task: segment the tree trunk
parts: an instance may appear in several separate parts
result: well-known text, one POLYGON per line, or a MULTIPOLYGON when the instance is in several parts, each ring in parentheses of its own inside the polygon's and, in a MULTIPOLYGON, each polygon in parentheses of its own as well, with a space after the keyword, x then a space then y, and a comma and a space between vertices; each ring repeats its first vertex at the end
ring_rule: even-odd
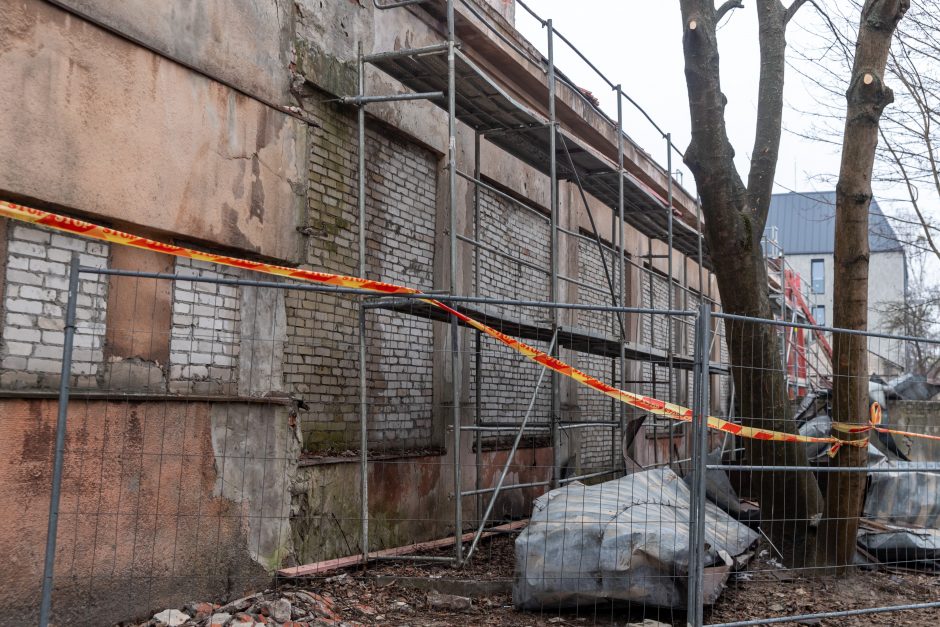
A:
MULTIPOLYGON (((872 196, 871 178, 878 139, 879 120, 885 106, 893 101, 893 93, 882 81, 894 30, 909 7, 909 0, 867 0, 862 10, 852 74, 846 95, 847 111, 837 195, 834 260, 834 327, 867 331, 869 246, 868 213, 872 196)), ((851 565, 855 553, 857 530, 866 476, 862 473, 833 473, 827 487, 825 515, 820 529, 817 562, 840 571, 851 565)), ((868 424, 868 338, 860 335, 837 334, 833 339, 834 421, 852 424, 868 424)), ((837 465, 847 467, 866 465, 866 448, 843 446, 834 460, 837 465)), ((841 433, 838 437, 849 438, 849 434, 841 433)))
MULTIPOLYGON (((718 15, 711 0, 681 0, 685 70, 690 106, 692 140, 684 158, 696 180, 705 219, 706 236, 720 292, 723 310, 727 313, 772 319, 766 269, 760 243, 769 206, 779 146, 783 100, 785 25, 790 15, 777 0, 758 0, 757 5, 760 28, 761 72, 758 102, 758 120, 747 188, 733 165, 734 152, 727 137, 724 114, 726 100, 721 91, 715 27, 718 15)), ((793 433, 777 331, 773 325, 734 321, 726 321, 726 338, 743 424, 793 433)), ((764 529, 790 566, 802 566, 814 561, 815 525, 823 511, 822 499, 813 474, 804 472, 760 472, 755 475, 764 529)), ((807 465, 807 458, 802 445, 743 440, 749 462, 762 465, 807 465)))

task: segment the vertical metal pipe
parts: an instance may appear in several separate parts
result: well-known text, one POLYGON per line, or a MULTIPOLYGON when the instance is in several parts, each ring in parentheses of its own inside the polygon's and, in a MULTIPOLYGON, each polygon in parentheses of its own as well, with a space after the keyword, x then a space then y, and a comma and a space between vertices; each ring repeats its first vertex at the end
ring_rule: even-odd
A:
MULTIPOLYGON (((475 408, 475 424, 478 428, 482 423, 482 349, 483 333, 478 330, 475 334, 475 396, 474 400, 475 408)), ((480 185, 474 183, 474 241, 481 242, 481 217, 480 204, 481 190, 480 185)), ((481 489, 481 476, 483 467, 482 454, 482 431, 478 429, 475 433, 476 467, 475 484, 477 490, 481 489)), ((474 179, 479 182, 481 175, 481 157, 480 153, 481 135, 478 131, 475 135, 474 148, 474 179)), ((475 296, 480 296, 480 248, 476 247, 474 251, 474 287, 473 292, 475 296)), ((480 517, 482 509, 482 492, 476 496, 476 516, 480 517)))
MULTIPOLYGON (((619 272, 619 306, 626 306, 625 293, 625 249, 624 178, 625 174, 623 165, 624 157, 624 132, 623 128, 622 93, 621 84, 616 87, 617 95, 618 147, 618 211, 619 223, 617 231, 618 244, 617 248, 619 256, 618 260, 619 272)), ((621 390, 625 389, 625 348, 627 323, 626 325, 625 315, 621 314, 621 338, 619 350, 619 364, 620 372, 618 386, 621 390)), ((626 429, 626 405, 619 402, 619 436, 622 443, 626 429)))
MULTIPOLYGON (((673 186, 671 133, 666 133, 668 179, 667 184, 667 243, 668 247, 667 268, 668 280, 667 303, 667 309, 672 310, 674 299, 673 276, 673 256, 674 252, 673 241, 673 186)), ((668 350, 667 354, 669 383, 669 395, 668 400, 672 401, 674 377, 673 368, 673 348, 674 337, 673 320, 670 319, 667 328, 667 342, 668 350)), ((673 449, 670 444, 670 451, 673 449)))
MULTIPOLYGON (((369 517, 368 491, 368 416, 367 393, 366 344, 366 327, 365 310, 360 300, 359 317, 359 367, 360 401, 360 448, 361 548, 364 566, 368 563, 369 540, 368 538, 369 517)), ((367 226, 365 181, 366 177, 365 162, 365 104, 360 104, 357 114, 358 132, 358 201, 359 237, 359 277, 366 277, 366 232, 367 226)), ((358 96, 365 96, 365 83, 362 44, 358 44, 358 96)))
POLYGON ((64 459, 64 455, 70 387, 71 365, 74 339, 79 273, 79 256, 73 253, 69 270, 68 297, 64 333, 64 343, 60 379, 53 471, 50 498, 40 611, 40 627, 48 627, 50 618, 59 510, 64 459))
MULTIPOLYGON (((550 289, 552 301, 559 301, 558 278, 559 252, 558 232, 559 210, 557 164, 556 91, 556 80, 554 60, 554 32, 552 20, 548 19, 545 23, 547 30, 549 119, 550 195, 551 214, 550 229, 551 264, 550 289)), ((558 488, 561 470, 560 447, 560 380, 558 374, 552 370, 551 377, 552 422, 551 436, 553 456, 551 488, 558 488)), ((557 334, 559 327, 559 314, 557 309, 553 309, 552 314, 553 334, 557 334)), ((557 345, 552 352, 553 357, 558 355, 557 345)))
POLYGON ((696 375, 695 400, 692 435, 692 486, 690 519, 689 570, 688 593, 688 623, 694 627, 700 627, 703 623, 703 592, 705 529, 705 472, 708 434, 707 419, 709 411, 709 352, 711 337, 711 317, 710 306, 706 303, 699 305, 699 313, 696 323, 696 336, 695 365, 694 370, 696 375))
MULTIPOLYGON (((448 181, 450 221, 450 289, 452 294, 457 294, 457 258, 457 188, 456 120, 455 27, 454 0, 447 0, 447 49, 448 71, 448 181)), ((462 546, 461 539, 463 523, 461 494, 462 490, 461 471, 461 427, 460 402, 461 394, 459 340, 459 327, 457 318, 452 316, 451 325, 452 420, 453 434, 453 460, 455 516, 455 561, 458 566, 462 563, 462 546)))
POLYGON ((368 416, 367 393, 366 346, 366 308, 362 307, 360 302, 359 315, 359 376, 360 398, 360 483, 361 549, 364 566, 368 564, 369 541, 368 466, 368 416))
MULTIPOLYGON (((673 185, 671 133, 665 133, 667 152, 667 245, 668 249, 667 264, 667 309, 672 311, 674 302, 673 263, 674 250, 673 245, 673 185)), ((666 400, 675 401, 674 395, 675 375, 673 367, 674 339, 674 319, 670 317, 667 320, 667 363, 668 389, 666 400)), ((673 462, 674 438, 677 427, 676 422, 669 425, 669 436, 668 457, 669 461, 673 462)))
POLYGON ((699 302, 700 305, 705 302, 705 287, 703 284, 704 278, 703 255, 703 227, 701 215, 702 211, 701 201, 698 196, 696 199, 696 223, 698 235, 697 246, 697 255, 699 282, 699 291, 700 295, 699 302))
MULTIPOLYGON (((365 181, 366 177, 365 166, 365 104, 360 104, 357 111, 358 147, 358 195, 359 243, 359 276, 365 278, 366 274, 366 202, 365 181)), ((361 41, 358 46, 357 64, 358 68, 358 86, 359 96, 363 96, 365 91, 364 65, 361 41)))

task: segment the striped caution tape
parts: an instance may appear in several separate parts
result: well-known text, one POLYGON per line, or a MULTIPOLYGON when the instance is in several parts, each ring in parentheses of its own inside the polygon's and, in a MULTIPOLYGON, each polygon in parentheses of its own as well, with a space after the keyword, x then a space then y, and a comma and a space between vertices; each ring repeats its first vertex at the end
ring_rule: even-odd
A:
MULTIPOLYGON (((332 286, 352 288, 389 295, 396 294, 423 294, 419 290, 378 281, 276 265, 209 253, 157 241, 61 215, 0 200, 0 216, 90 238, 181 257, 332 286)), ((532 347, 462 313, 431 297, 422 300, 454 316, 466 324, 486 334, 531 360, 628 405, 655 415, 690 423, 694 415, 690 408, 622 390, 607 384, 538 349, 532 347)), ((862 447, 867 445, 867 440, 845 440, 834 437, 814 437, 756 428, 733 423, 708 415, 707 422, 709 428, 741 437, 767 441, 834 444, 833 448, 843 445, 862 447)), ((904 433, 917 437, 940 438, 904 433)))

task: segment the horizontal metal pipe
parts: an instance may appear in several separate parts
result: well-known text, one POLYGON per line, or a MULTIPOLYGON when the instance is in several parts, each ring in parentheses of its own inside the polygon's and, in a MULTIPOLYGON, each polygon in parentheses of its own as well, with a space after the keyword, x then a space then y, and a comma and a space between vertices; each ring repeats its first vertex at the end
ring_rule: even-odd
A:
POLYGON ((578 279, 571 278, 564 275, 558 274, 557 277, 559 279, 576 285, 582 288, 604 294, 609 294, 609 290, 600 288, 586 283, 578 279))
POLYGON ((884 467, 880 466, 866 467, 793 466, 777 465, 760 466, 756 465, 725 465, 706 465, 707 470, 762 471, 778 472, 795 471, 865 473, 878 473, 899 472, 903 473, 920 472, 940 473, 940 464, 934 467, 919 466, 915 467, 884 467))
POLYGON ((444 43, 436 44, 423 47, 408 49, 403 49, 392 51, 371 54, 363 56, 363 61, 367 63, 385 59, 409 56, 416 56, 430 54, 442 53, 448 51, 448 45, 445 41, 444 43))
POLYGON ((521 207, 528 210, 536 215, 546 221, 550 221, 550 217, 536 208, 531 206, 487 183, 473 176, 458 170, 457 174, 463 178, 476 184, 492 192, 498 196, 521 207))
POLYGON ((382 95, 366 96, 347 96, 340 99, 341 103, 359 105, 373 103, 419 100, 430 99, 439 99, 444 97, 444 92, 440 91, 432 92, 407 93, 399 94, 382 95))
POLYGON ((509 254, 465 236, 457 234, 457 239, 470 244, 488 252, 495 254, 545 274, 550 274, 550 269, 535 264, 509 254))
POLYGON ((591 478, 615 473, 622 472, 622 470, 618 469, 614 469, 570 477, 561 479, 559 483, 565 483, 572 482, 578 480, 591 478))
POLYGON ((561 429, 577 429, 594 427, 619 428, 619 422, 610 421, 604 422, 596 421, 598 422, 582 422, 566 424, 562 424, 558 427, 561 429))
MULTIPOLYGON (((229 279, 160 273, 81 267, 79 273, 86 274, 111 275, 161 279, 176 281, 230 285, 242 285, 352 295, 371 297, 384 296, 369 290, 321 285, 289 281, 280 282, 239 279, 229 279)), ((394 298, 401 300, 415 300, 432 299, 444 302, 455 302, 474 303, 555 309, 564 309, 647 314, 658 314, 685 317, 694 317, 697 312, 680 310, 663 310, 647 308, 621 307, 547 301, 535 301, 425 293, 421 294, 395 294, 394 298)), ((368 307, 383 307, 389 304, 384 300, 372 300, 362 304, 368 307)))
MULTIPOLYGON (((551 481, 543 481, 539 482, 535 482, 518 484, 504 485, 499 488, 502 491, 515 489, 519 489, 549 485, 551 481)), ((471 496, 493 492, 497 489, 494 487, 492 488, 485 488, 461 492, 461 496, 471 496)))
MULTIPOLYGON (((508 425, 504 426, 469 426, 461 426, 461 431, 479 431, 483 432, 488 431, 494 432, 511 431, 519 431, 519 425, 512 426, 508 425)), ((526 426, 523 430, 530 431, 547 431, 549 427, 545 426, 526 426)))
MULTIPOLYGON (((596 239, 590 236, 558 226, 557 229, 561 232, 565 234, 576 238, 581 239, 596 245, 596 239)), ((617 252, 614 248, 608 245, 602 241, 600 246, 607 251, 616 256, 617 252)))
POLYGON ((852 610, 848 610, 797 615, 723 623, 710 624, 705 627, 747 627, 757 625, 761 625, 807 621, 814 619, 819 619, 862 615, 935 608, 940 607, 940 602, 926 602, 928 603, 910 604, 891 606, 884 606, 852 610))
POLYGON ((716 312, 712 317, 728 320, 735 320, 784 327, 799 328, 831 332, 848 335, 857 335, 869 337, 935 344, 940 344, 940 339, 922 338, 865 331, 839 328, 801 323, 791 322, 716 312))

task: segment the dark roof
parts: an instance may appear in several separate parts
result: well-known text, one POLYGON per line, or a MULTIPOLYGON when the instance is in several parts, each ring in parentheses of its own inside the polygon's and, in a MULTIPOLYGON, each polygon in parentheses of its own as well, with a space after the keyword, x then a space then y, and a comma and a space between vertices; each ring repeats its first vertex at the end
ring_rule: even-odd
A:
MULTIPOLYGON (((766 228, 777 227, 777 239, 785 254, 831 254, 834 250, 834 243, 836 192, 794 192, 772 195, 766 228)), ((869 242, 871 252, 904 251, 896 234, 878 205, 877 201, 873 199, 870 205, 869 216, 870 237, 869 242)))

